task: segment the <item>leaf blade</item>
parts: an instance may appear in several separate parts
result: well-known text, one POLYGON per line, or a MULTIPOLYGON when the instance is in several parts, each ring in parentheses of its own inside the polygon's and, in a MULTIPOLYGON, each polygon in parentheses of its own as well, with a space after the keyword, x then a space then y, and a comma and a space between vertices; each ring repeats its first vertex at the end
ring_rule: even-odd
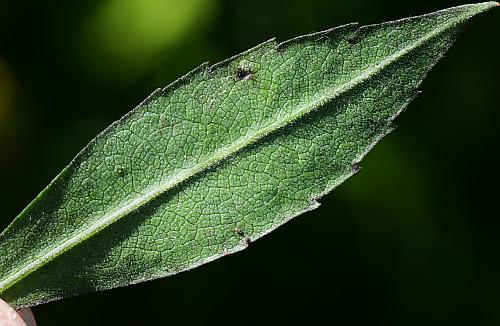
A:
POLYGON ((415 95, 415 90, 427 72, 452 44, 462 26, 472 17, 497 5, 492 2, 458 7, 428 15, 358 29, 352 25, 310 35, 279 44, 268 42, 213 67, 202 66, 174 84, 155 94, 96 138, 0 236, 0 294, 10 302, 20 306, 44 302, 67 295, 98 289, 105 289, 174 274, 242 249, 256 239, 303 212, 317 207, 316 198, 333 189, 357 171, 352 168, 376 142, 391 130, 391 122, 415 95), (279 171, 280 181, 266 183, 266 169, 279 171), (232 204, 199 208, 198 197, 203 197, 205 206, 223 199, 232 204), (242 198, 253 195, 250 184, 257 189, 260 197, 250 205, 242 198), (168 240, 149 234, 151 228, 168 238, 178 233, 178 238, 168 240), (180 230, 161 224, 169 221, 180 230), (297 188, 297 180, 304 180, 301 184, 306 190, 297 188), (368 55, 361 54, 373 48, 377 51, 368 55), (343 99, 352 92, 358 97, 343 99), (322 131, 311 134, 306 128, 322 131), (272 168, 258 164, 267 161, 272 168), (361 92, 368 83, 367 95, 361 92), (342 131, 331 133, 332 126, 342 131), (335 159, 324 158, 325 152, 335 159), (135 243, 136 237, 146 243, 135 243), (261 181, 251 184, 253 177, 261 181), (274 207, 265 207, 274 200, 274 207), (118 233, 117 239, 107 239, 118 233), (246 181, 233 180, 237 176, 246 181), (95 248, 104 249, 95 254, 95 248))

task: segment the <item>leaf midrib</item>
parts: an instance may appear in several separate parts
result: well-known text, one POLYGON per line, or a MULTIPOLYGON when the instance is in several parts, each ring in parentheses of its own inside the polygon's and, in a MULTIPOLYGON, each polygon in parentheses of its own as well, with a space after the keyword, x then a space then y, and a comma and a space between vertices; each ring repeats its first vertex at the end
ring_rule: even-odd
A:
POLYGON ((0 282, 0 293, 11 287, 19 281, 52 260, 81 242, 91 237, 128 214, 142 207, 164 193, 178 186, 197 175, 275 131, 288 125, 306 115, 320 108, 329 102, 352 89, 366 82, 389 66, 418 48, 427 42, 455 25, 458 20, 454 20, 450 23, 443 25, 422 37, 383 60, 375 66, 370 68, 336 89, 332 87, 318 93, 308 105, 303 105, 286 117, 258 130, 253 134, 242 137, 231 145, 219 149, 210 158, 186 170, 171 177, 160 187, 156 187, 118 209, 102 217, 98 222, 45 253, 39 258, 21 268, 0 282))

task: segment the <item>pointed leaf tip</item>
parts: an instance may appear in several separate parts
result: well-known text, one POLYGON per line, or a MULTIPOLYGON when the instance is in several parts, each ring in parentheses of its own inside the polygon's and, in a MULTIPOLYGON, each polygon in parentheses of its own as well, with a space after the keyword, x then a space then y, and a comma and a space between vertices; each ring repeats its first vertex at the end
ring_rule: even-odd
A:
MULTIPOLYGON (((500 3, 496 1, 492 1, 484 3, 486 8, 486 10, 496 7, 500 6, 500 3)), ((480 4, 482 3, 478 4, 478 5, 482 5, 480 4)))

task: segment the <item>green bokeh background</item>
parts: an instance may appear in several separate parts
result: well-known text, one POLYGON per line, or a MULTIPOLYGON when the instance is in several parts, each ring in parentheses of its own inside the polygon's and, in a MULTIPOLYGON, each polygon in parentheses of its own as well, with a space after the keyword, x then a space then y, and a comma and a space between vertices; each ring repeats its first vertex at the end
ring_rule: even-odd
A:
MULTIPOLYGON (((89 294, 32 308, 40 325, 103 325, 107 324, 204 325, 256 324, 302 322, 309 324, 368 325, 500 325, 500 221, 498 217, 499 154, 500 10, 493 11, 469 29, 442 62, 436 66, 420 89, 424 92, 397 121, 399 128, 380 143, 363 161, 364 170, 322 200, 322 207, 295 220, 253 244, 247 250, 177 276, 99 293, 89 294)), ((6 226, 93 136, 136 105, 157 87, 162 87, 206 60, 214 63, 275 36, 280 40, 350 22, 375 23, 436 10, 464 3, 440 0, 414 2, 378 0, 337 1, 325 0, 93 0, 1 1, 0 6, 0 162, 1 202, 0 227, 6 226)))

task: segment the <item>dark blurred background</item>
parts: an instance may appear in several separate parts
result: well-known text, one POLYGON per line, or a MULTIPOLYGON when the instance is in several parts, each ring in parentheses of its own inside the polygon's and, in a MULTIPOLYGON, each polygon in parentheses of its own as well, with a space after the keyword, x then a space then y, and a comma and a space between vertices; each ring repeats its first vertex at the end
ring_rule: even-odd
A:
MULTIPOLYGON (((423 93, 397 121, 399 128, 385 139, 363 161, 364 170, 322 200, 321 208, 299 217, 242 252, 170 278, 54 302, 33 308, 40 325, 101 325, 110 324, 211 325, 287 323, 355 325, 500 325, 500 221, 498 217, 499 156, 500 10, 494 10, 470 28, 423 84, 423 93)), ((157 87, 162 87, 206 60, 214 63, 275 36, 280 40, 350 22, 375 23, 464 4, 460 1, 314 0, 289 0, 285 2, 266 0, 91 0, 1 1, 0 6, 0 185, 1 202, 0 227, 4 227, 26 206, 92 137, 135 106, 157 87)))

